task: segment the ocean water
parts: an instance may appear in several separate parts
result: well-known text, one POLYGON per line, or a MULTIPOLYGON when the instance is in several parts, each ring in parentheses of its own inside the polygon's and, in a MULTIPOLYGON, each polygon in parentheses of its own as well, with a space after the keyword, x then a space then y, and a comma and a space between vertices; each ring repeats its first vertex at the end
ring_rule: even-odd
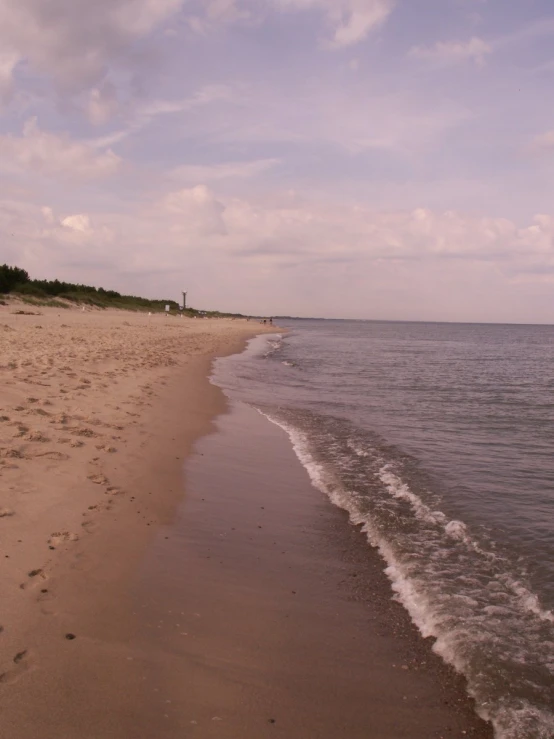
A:
POLYGON ((435 637, 434 650, 465 676, 480 715, 493 723, 498 739, 552 739, 554 735, 554 327, 502 325, 291 320, 281 322, 290 332, 255 338, 243 354, 217 361, 213 379, 232 397, 247 402, 288 432, 298 457, 318 489, 350 514, 351 521, 363 526, 370 544, 380 550, 394 596, 402 603, 423 635, 435 637))

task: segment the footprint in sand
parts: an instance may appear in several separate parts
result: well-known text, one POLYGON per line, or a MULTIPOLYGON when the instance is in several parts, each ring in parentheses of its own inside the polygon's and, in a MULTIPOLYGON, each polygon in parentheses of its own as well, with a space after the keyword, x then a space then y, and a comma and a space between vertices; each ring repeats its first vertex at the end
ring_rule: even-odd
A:
POLYGON ((16 653, 12 660, 12 664, 2 672, 0 672, 0 684, 6 684, 13 683, 27 671, 30 669, 31 665, 29 650, 25 649, 16 653))
MULTIPOLYGON (((53 600, 53 594, 49 588, 44 585, 44 582, 35 600, 39 603, 44 603, 53 600)), ((43 608, 42 613, 52 613, 51 609, 45 610, 43 608)))
POLYGON ((51 440, 40 431, 33 431, 29 432, 25 438, 25 440, 35 442, 45 443, 51 440))
POLYGON ((77 428, 79 429, 75 429, 71 430, 71 433, 76 436, 87 437, 94 437, 98 435, 91 429, 87 428, 77 428))
POLYGON ((125 493, 125 491, 117 487, 113 486, 109 486, 105 491, 105 494, 114 496, 121 495, 125 493))
POLYGON ((0 508, 0 518, 4 518, 11 517, 15 515, 15 511, 13 509, 9 508, 0 508))
POLYGON ((5 471, 11 470, 15 470, 19 469, 19 465, 12 463, 11 464, 3 460, 0 460, 0 465, 2 465, 2 470, 5 471))
POLYGON ((100 474, 94 474, 88 476, 88 479, 92 482, 96 484, 104 485, 108 484, 108 480, 104 475, 100 474))
POLYGON ((0 457, 5 458, 24 459, 25 457, 22 451, 13 447, 5 449, 6 448, 0 449, 0 457))
POLYGON ((63 544, 70 542, 75 542, 80 538, 77 534, 67 531, 63 531, 61 532, 53 532, 48 540, 48 545, 52 548, 56 548, 63 544))
POLYGON ((42 408, 33 408, 28 412, 32 414, 41 416, 46 417, 50 416, 50 414, 42 408))
POLYGON ((100 451, 104 451, 110 453, 114 453, 118 450, 115 447, 107 445, 98 445, 97 444, 96 449, 100 451))
POLYGON ((36 459, 40 457, 58 461, 65 461, 70 459, 69 455, 59 452, 55 451, 47 451, 35 455, 36 459))
POLYGON ((31 582, 29 583, 24 582, 19 584, 19 588, 22 590, 35 589, 38 587, 44 587, 44 582, 48 579, 47 575, 41 567, 36 569, 32 570, 28 573, 28 577, 31 582))
POLYGON ((28 577, 33 578, 40 576, 46 577, 43 574, 43 569, 41 568, 31 570, 28 574, 28 577))

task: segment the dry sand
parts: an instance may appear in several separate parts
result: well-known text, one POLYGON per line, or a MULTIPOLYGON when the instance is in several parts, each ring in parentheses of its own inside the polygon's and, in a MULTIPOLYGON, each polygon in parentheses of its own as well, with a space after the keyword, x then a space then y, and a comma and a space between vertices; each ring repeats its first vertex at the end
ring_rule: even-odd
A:
MULTIPOLYGON (((126 573, 132 570, 155 525, 169 518, 182 491, 179 481, 183 458, 195 438, 210 429, 213 416, 223 407, 220 395, 207 383, 207 371, 213 356, 240 350, 246 338, 264 329, 259 324, 228 320, 199 320, 115 311, 35 308, 12 302, 0 309, 0 704, 2 708, 2 737, 36 736, 36 725, 25 728, 33 682, 64 678, 55 667, 63 662, 63 651, 73 640, 64 637, 78 630, 78 614, 104 599, 109 610, 123 600, 126 573), (19 309, 35 315, 16 314, 19 309)), ((106 620, 113 624, 113 611, 106 620)))

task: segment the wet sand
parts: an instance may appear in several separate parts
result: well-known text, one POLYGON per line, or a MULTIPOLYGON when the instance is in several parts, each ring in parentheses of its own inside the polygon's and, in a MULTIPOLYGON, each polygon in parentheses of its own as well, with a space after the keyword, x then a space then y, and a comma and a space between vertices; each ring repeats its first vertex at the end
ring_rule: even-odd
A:
POLYGON ((218 419, 218 433, 202 440, 187 463, 187 495, 175 521, 159 533, 134 587, 135 609, 141 621, 136 638, 149 657, 144 676, 152 726, 159 722, 159 737, 239 738, 286 737, 409 739, 464 736, 492 737, 491 729, 475 715, 462 681, 431 652, 431 645, 423 641, 401 606, 392 601, 382 562, 361 533, 311 485, 283 432, 247 406, 236 404, 230 414, 218 419))

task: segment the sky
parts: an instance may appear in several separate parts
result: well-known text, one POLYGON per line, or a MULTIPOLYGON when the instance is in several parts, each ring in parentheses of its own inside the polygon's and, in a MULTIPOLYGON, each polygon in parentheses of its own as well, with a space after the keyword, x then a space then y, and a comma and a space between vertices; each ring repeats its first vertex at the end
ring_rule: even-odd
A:
POLYGON ((0 0, 0 262, 24 267, 34 277, 81 282, 142 296, 177 299, 184 288, 193 307, 256 314, 412 320, 554 323, 554 4, 549 0, 87 0, 0 0))

